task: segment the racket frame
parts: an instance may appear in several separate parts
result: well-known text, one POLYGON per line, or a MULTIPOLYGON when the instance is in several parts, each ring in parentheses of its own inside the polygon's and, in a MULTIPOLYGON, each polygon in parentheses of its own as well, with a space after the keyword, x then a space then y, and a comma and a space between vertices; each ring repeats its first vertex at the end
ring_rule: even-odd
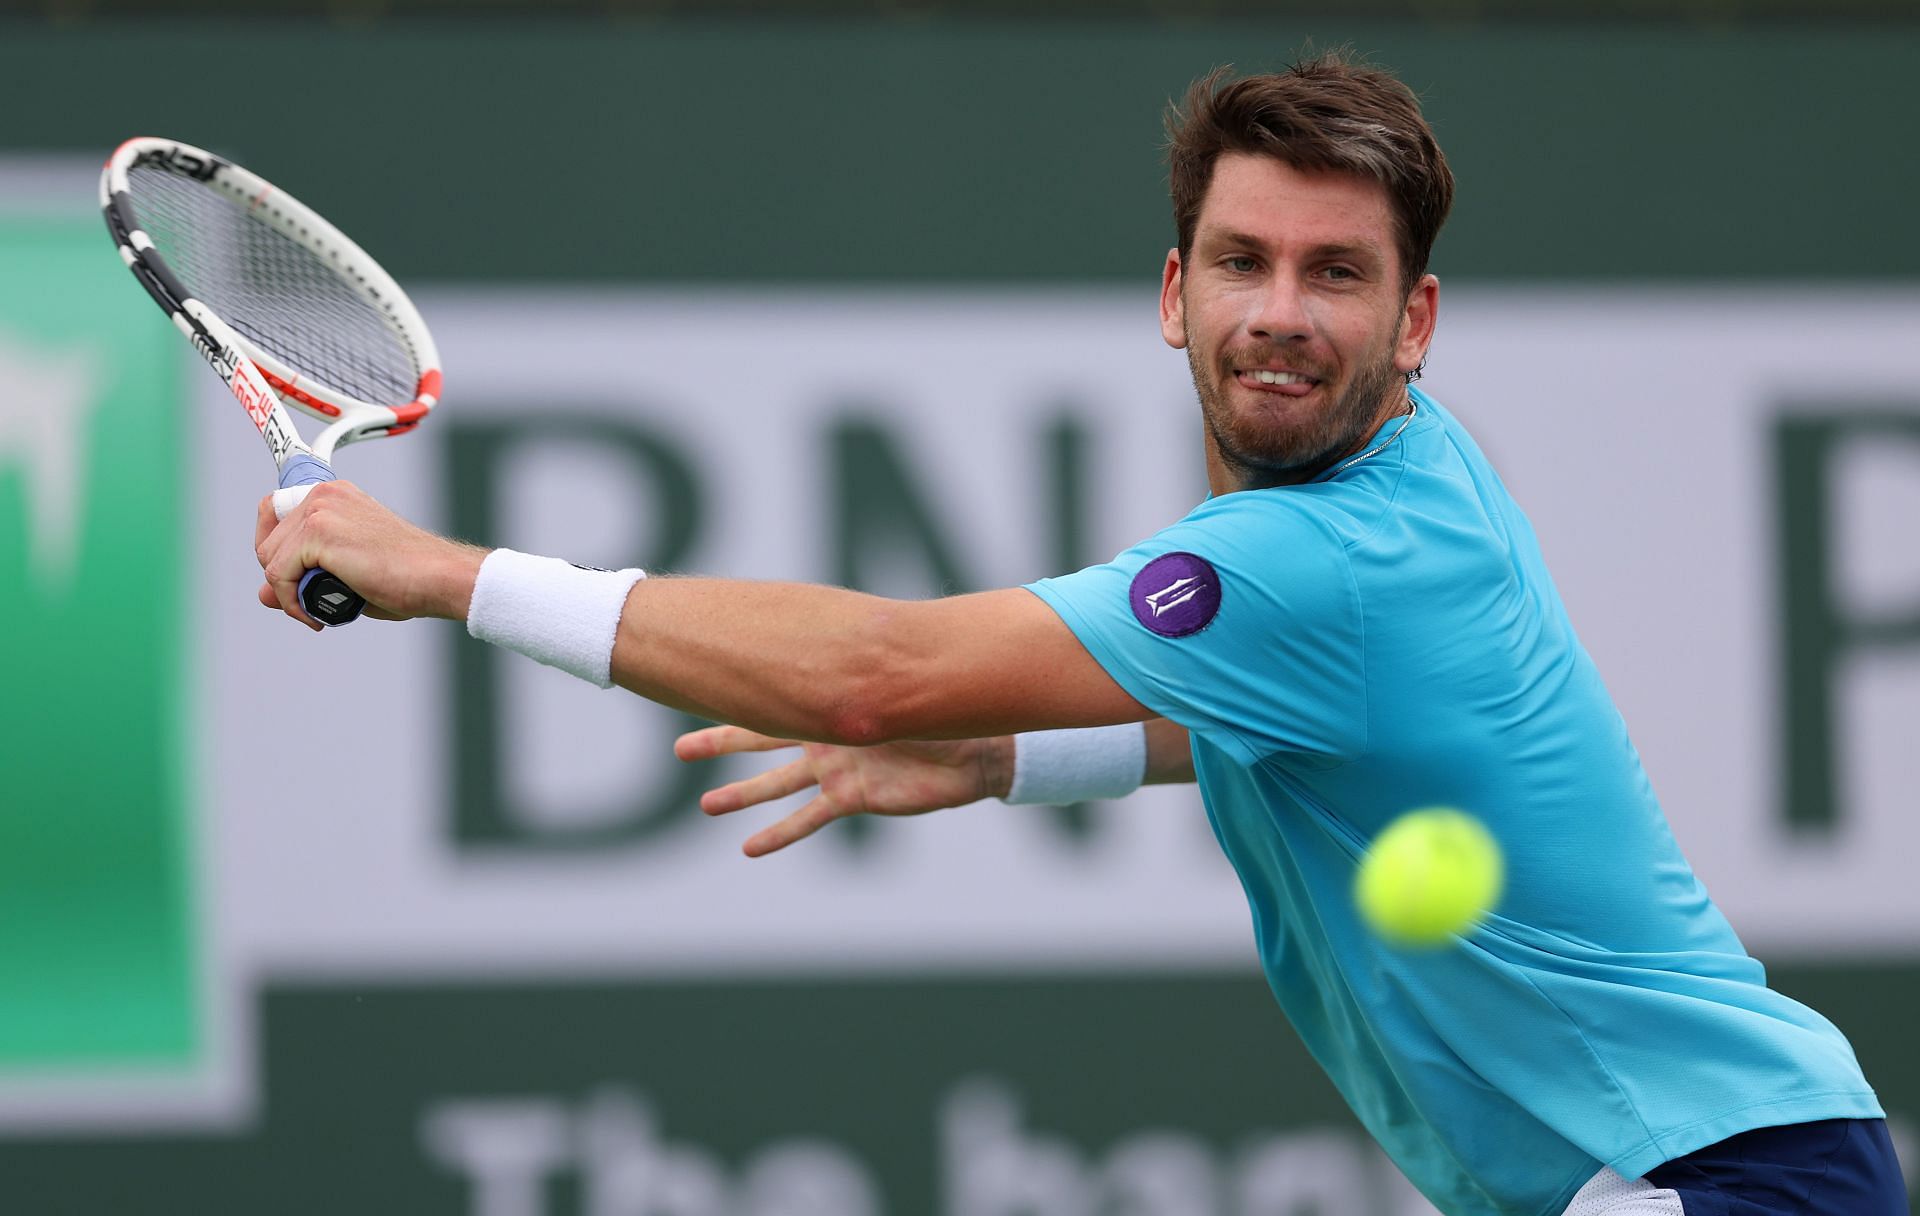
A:
MULTIPOLYGON (((417 427, 438 401, 442 382, 438 350, 416 307, 395 280, 358 245, 313 210, 253 172, 195 146, 148 135, 127 140, 109 158, 101 176, 100 201, 125 262, 235 392, 241 394, 214 352, 222 348, 242 354, 280 401, 327 423, 307 450, 325 462, 337 448, 363 439, 400 435, 417 427), (368 402, 301 373, 218 318, 205 304, 189 295, 141 227, 129 190, 129 172, 139 164, 150 164, 203 183, 254 221, 264 223, 332 268, 342 283, 380 313, 421 370, 410 402, 368 402), (214 317, 215 327, 206 327, 205 317, 214 317)), ((256 418, 278 463, 285 450, 256 418)), ((255 408, 241 397, 251 417, 255 408)))

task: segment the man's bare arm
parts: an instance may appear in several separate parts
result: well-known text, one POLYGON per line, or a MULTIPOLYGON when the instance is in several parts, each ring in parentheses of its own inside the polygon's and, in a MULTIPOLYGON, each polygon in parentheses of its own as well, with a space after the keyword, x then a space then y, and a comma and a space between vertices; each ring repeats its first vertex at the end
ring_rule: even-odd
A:
POLYGON ((862 746, 898 739, 963 739, 1031 730, 1140 721, 1150 714, 1107 675, 1054 612, 1029 591, 1014 589, 929 601, 896 601, 823 586, 683 578, 643 580, 630 592, 612 658, 615 682, 651 699, 770 735, 862 746))
MULTIPOLYGON (((1151 715, 1101 668, 1054 612, 1028 591, 1014 589, 923 602, 897 601, 824 586, 689 578, 649 578, 635 585, 628 595, 611 660, 614 681, 648 698, 773 736, 861 745, 896 739, 961 739, 1048 728, 1141 721, 1151 715)), ((372 615, 466 617, 483 552, 411 526, 346 481, 318 485, 294 512, 277 522, 267 500, 260 507, 256 546, 266 579, 259 600, 311 625, 294 592, 303 570, 324 566, 368 599, 372 615)))
MULTIPOLYGON (((764 856, 814 834, 837 819, 863 814, 889 816, 915 815, 1008 795, 1013 777, 1015 746, 1011 735, 944 741, 898 741, 877 746, 853 747, 772 737, 729 724, 692 731, 676 740, 675 755, 688 762, 743 753, 798 749, 799 754, 775 767, 707 791, 699 801, 707 815, 725 815, 811 789, 816 793, 803 806, 753 833, 742 845, 747 856, 764 856)), ((1147 782, 1172 783, 1193 778, 1186 730, 1157 717, 1147 721, 1147 782)))

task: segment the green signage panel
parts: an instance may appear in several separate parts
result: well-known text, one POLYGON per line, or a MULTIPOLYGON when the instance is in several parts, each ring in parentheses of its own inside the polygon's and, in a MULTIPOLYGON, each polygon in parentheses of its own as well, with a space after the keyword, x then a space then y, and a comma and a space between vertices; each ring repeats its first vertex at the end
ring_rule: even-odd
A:
POLYGON ((186 348, 118 263, 102 230, 82 219, 0 219, 0 410, 0 773, 0 1076, 182 1066, 193 1058, 200 1036, 189 878, 187 738, 181 415, 186 348))

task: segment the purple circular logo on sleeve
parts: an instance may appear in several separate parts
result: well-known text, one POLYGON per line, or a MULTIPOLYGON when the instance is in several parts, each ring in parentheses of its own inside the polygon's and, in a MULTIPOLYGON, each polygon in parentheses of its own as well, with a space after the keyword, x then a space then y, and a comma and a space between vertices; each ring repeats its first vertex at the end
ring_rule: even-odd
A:
POLYGON ((1131 582, 1130 601, 1134 615, 1148 630, 1168 638, 1186 637, 1207 628, 1218 612, 1222 597, 1221 585, 1213 567, 1205 559, 1188 552, 1171 552, 1154 559, 1141 569, 1131 582))

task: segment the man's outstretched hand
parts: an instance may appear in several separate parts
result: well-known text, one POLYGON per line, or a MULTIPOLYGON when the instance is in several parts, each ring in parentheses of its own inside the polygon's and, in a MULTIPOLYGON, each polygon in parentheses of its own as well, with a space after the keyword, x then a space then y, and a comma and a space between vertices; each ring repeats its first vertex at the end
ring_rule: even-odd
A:
POLYGON ((861 813, 903 817, 1007 794, 1014 766, 1012 737, 942 741, 903 741, 867 747, 849 747, 776 738, 727 724, 689 732, 676 740, 675 753, 683 761, 798 747, 802 755, 772 770, 705 792, 700 801, 702 811, 715 817, 812 788, 818 793, 800 809, 749 837, 742 848, 750 858, 766 855, 810 835, 837 819, 861 813))
POLYGON ((321 627, 299 606, 297 588, 305 570, 324 567, 367 600, 369 616, 391 620, 430 615, 463 620, 485 550, 448 540, 409 523, 346 481, 333 481, 314 486, 305 499, 282 520, 276 518, 270 495, 259 503, 256 526, 256 553, 265 579, 257 594, 264 607, 276 608, 316 630, 321 627))

